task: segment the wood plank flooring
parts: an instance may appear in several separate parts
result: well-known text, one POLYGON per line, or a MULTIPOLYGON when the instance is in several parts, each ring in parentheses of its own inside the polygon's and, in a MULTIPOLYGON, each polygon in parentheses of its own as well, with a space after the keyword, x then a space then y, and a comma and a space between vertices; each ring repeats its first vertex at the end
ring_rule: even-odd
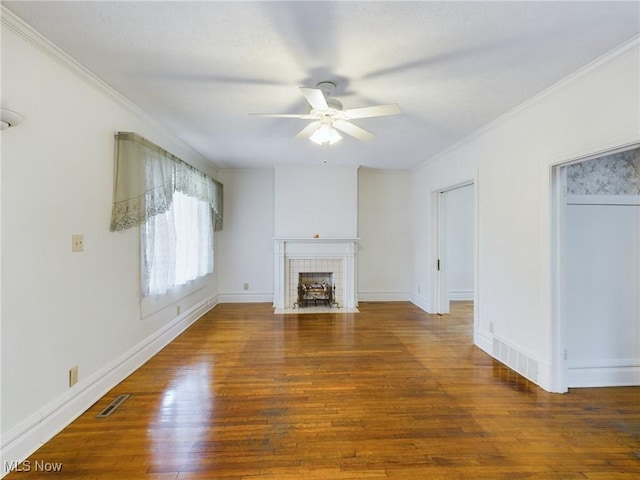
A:
POLYGON ((5 478, 158 479, 311 480, 378 479, 640 479, 640 388, 578 389, 565 395, 549 394, 509 370, 472 345, 472 305, 454 302, 451 316, 430 316, 408 302, 388 303, 360 303, 360 314, 276 315, 268 304, 226 304, 218 306, 29 458, 30 472, 14 472, 5 478), (99 419, 95 416, 120 394, 132 395, 110 417, 99 419), (62 463, 59 473, 35 472, 36 462, 62 463))

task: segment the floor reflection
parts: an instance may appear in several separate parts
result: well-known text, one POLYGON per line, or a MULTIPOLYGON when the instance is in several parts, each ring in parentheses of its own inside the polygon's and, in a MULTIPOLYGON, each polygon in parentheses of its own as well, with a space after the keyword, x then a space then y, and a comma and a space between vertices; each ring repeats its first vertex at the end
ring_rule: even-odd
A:
POLYGON ((153 463, 152 470, 157 471, 167 470, 178 471, 191 471, 198 468, 194 463, 194 457, 193 453, 199 443, 206 439, 210 426, 209 422, 214 413, 215 400, 212 388, 213 384, 212 365, 210 360, 203 360, 199 363, 186 365, 175 370, 175 377, 169 384, 163 394, 155 416, 148 428, 148 437, 153 450, 153 463))
POLYGON ((493 377, 500 380, 506 385, 517 391, 535 393, 538 388, 535 384, 523 376, 514 371, 495 359, 492 359, 492 365, 493 377))

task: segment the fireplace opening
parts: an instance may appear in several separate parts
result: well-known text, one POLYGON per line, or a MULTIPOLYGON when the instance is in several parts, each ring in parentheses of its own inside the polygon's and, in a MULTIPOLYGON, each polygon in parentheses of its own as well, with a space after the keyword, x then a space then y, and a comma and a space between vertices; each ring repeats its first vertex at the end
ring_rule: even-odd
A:
POLYGON ((298 280, 298 297, 294 307, 304 307, 312 305, 316 306, 320 305, 332 307, 338 305, 335 299, 335 294, 336 288, 333 282, 333 272, 300 272, 298 280))

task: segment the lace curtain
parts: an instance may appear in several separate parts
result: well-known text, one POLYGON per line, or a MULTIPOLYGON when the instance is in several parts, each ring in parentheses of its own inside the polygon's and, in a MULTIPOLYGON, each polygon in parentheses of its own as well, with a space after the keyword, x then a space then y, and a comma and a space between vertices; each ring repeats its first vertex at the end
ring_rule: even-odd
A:
POLYGON ((142 288, 144 296, 163 294, 176 285, 182 285, 197 278, 213 272, 213 233, 211 212, 208 203, 176 191, 171 208, 165 212, 150 218, 141 226, 143 258, 142 288))
POLYGON ((151 142, 134 133, 118 132, 116 136, 116 158, 114 195, 111 224, 111 231, 123 230, 139 225, 155 216, 166 212, 172 204, 174 192, 179 192, 209 204, 214 220, 214 227, 216 231, 222 230, 223 222, 223 185, 151 142))
POLYGON ((142 245, 142 290, 144 296, 163 294, 174 287, 211 273, 213 269, 213 231, 222 229, 222 185, 193 167, 136 134, 121 132, 116 135, 117 154, 116 159, 116 173, 111 231, 121 230, 140 225, 142 245))

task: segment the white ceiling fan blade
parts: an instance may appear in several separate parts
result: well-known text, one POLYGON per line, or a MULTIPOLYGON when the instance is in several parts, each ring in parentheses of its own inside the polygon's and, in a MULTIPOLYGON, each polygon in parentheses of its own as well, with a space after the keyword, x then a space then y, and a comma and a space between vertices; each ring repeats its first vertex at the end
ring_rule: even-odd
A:
POLYGON ((307 87, 300 87, 300 90, 305 97, 312 108, 320 110, 327 110, 329 107, 323 94, 321 90, 307 87))
POLYGON ((332 124, 335 128, 356 138, 362 141, 368 141, 376 137, 371 133, 347 121, 341 120, 337 120, 332 124))
POLYGON ((249 113, 249 115, 254 116, 272 117, 277 118, 292 118, 305 119, 309 119, 314 118, 308 114, 280 114, 258 113, 249 113))
POLYGON ((298 139, 301 138, 307 138, 310 136, 320 127, 321 123, 320 121, 314 121, 309 124, 301 131, 294 137, 298 139))
POLYGON ((383 105, 343 110, 343 112, 349 119, 353 119, 373 117, 382 116, 393 115, 402 113, 400 108, 398 104, 387 104, 383 105))

